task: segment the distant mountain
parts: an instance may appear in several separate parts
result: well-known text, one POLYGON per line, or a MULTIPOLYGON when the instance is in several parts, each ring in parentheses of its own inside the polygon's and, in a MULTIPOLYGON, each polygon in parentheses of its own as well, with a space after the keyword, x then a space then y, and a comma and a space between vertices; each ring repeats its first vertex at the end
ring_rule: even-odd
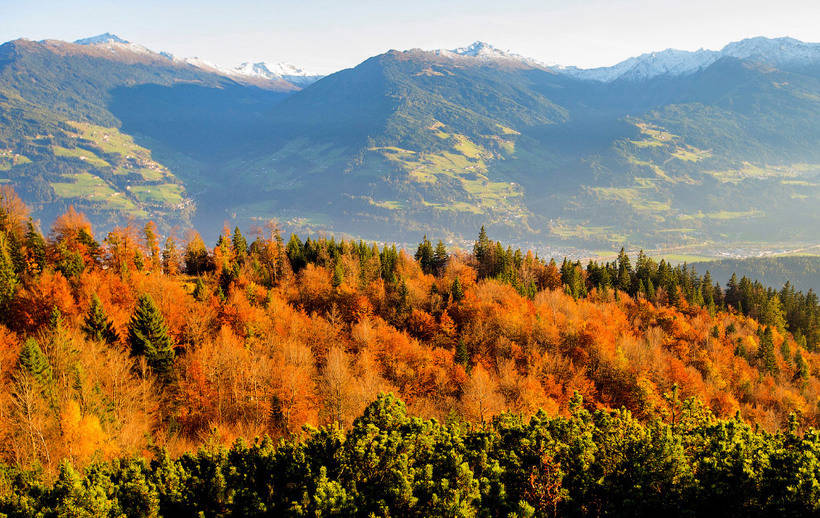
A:
POLYGON ((271 64, 264 62, 251 63, 245 62, 233 68, 230 73, 236 75, 254 77, 258 77, 266 79, 281 79, 301 87, 311 84, 324 76, 318 74, 310 73, 295 65, 287 63, 279 63, 271 64))
POLYGON ((702 70, 724 57, 729 57, 761 63, 779 67, 812 66, 820 62, 820 44, 803 42, 790 38, 780 38, 772 39, 756 37, 729 44, 719 51, 708 50, 688 51, 672 49, 644 54, 640 56, 627 59, 613 66, 588 69, 581 69, 574 67, 556 67, 555 71, 581 79, 609 82, 617 80, 642 81, 661 76, 674 77, 689 75, 702 70))
POLYGON ((580 69, 573 67, 556 67, 557 71, 577 78, 605 82, 611 82, 619 79, 634 80, 645 80, 660 76, 676 77, 691 74, 701 70, 718 60, 721 56, 721 52, 706 50, 700 50, 693 52, 671 49, 649 53, 628 59, 610 67, 602 67, 590 69, 580 69))
POLYGON ((342 232, 365 237, 415 240, 425 232, 463 243, 484 223, 499 238, 521 244, 581 245, 595 250, 634 246, 653 247, 755 243, 765 246, 816 243, 820 219, 820 61, 815 55, 817 45, 785 39, 753 39, 729 45, 721 51, 666 51, 633 59, 609 71, 593 72, 554 67, 478 42, 461 49, 390 51, 300 88, 298 69, 252 62, 230 70, 150 51, 108 36, 88 45, 20 40, 0 46, 0 180, 14 183, 45 219, 74 202, 102 225, 123 211, 137 218, 159 217, 169 226, 196 219, 203 228, 229 220, 246 226, 273 217, 289 229, 342 232))

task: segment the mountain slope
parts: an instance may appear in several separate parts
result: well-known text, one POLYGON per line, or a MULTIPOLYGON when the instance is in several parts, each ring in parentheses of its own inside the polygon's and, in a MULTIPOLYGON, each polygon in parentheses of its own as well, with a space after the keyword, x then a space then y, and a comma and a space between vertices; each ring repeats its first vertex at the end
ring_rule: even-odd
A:
POLYGON ((255 187, 254 198, 236 212, 247 215, 260 211, 285 217, 308 200, 322 211, 315 220, 300 222, 340 230, 402 228, 410 235, 433 230, 458 237, 485 223, 513 238, 586 243, 607 246, 628 243, 644 246, 729 241, 804 241, 817 239, 812 226, 820 222, 817 206, 820 133, 813 122, 820 114, 820 83, 814 69, 785 70, 724 56, 704 69, 684 77, 659 76, 642 82, 639 88, 626 80, 607 83, 584 81, 509 57, 420 51, 390 52, 324 79, 278 105, 270 114, 274 129, 258 159, 235 164, 255 187))
POLYGON ((47 221, 71 204, 90 212, 96 224, 110 222, 124 213, 140 220, 154 218, 167 225, 189 222, 195 206, 189 191, 196 189, 199 165, 190 162, 216 156, 228 145, 255 129, 258 113, 287 95, 293 86, 282 89, 273 83, 264 88, 245 84, 173 60, 117 38, 107 36, 76 44, 54 41, 34 42, 20 39, 0 46, 0 171, 5 181, 13 183, 47 221))
POLYGON ((0 167, 4 180, 14 183, 42 217, 48 218, 70 203, 80 204, 102 223, 115 210, 124 210, 137 218, 158 217, 170 225, 196 218, 202 226, 216 226, 229 219, 244 224, 275 217, 290 228, 412 240, 427 231, 461 242, 483 224, 515 243, 577 245, 596 248, 705 246, 718 248, 738 241, 767 247, 816 243, 820 214, 820 64, 814 45, 790 40, 753 39, 730 45, 716 55, 706 50, 691 65, 685 53, 670 51, 633 59, 614 80, 592 81, 480 43, 450 51, 392 51, 321 79, 299 91, 292 83, 229 75, 106 37, 87 45, 19 41, 0 46, 0 167), (118 150, 104 143, 112 139, 123 143, 118 150))

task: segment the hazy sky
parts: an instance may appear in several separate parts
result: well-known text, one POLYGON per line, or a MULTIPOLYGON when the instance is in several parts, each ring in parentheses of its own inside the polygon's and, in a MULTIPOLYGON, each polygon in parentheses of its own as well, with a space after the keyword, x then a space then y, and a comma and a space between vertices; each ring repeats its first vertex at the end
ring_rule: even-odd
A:
POLYGON ((752 36, 792 36, 805 41, 820 41, 820 0, 696 0, 680 1, 658 0, 406 0, 399 2, 388 0, 294 0, 290 1, 212 0, 0 0, 0 41, 25 37, 36 40, 48 38, 71 40, 108 31, 157 51, 164 50, 179 56, 198 57, 220 64, 233 64, 250 60, 287 61, 321 73, 355 65, 368 57, 391 49, 459 47, 478 40, 550 63, 587 67, 609 65, 640 53, 672 47, 684 49, 719 48, 729 42, 752 36))

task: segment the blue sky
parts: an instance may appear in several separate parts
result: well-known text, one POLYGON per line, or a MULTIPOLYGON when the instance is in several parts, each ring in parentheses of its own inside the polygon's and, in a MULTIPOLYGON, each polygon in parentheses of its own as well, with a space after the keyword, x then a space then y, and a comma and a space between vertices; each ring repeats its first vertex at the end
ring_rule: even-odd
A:
POLYGON ((586 67, 608 65, 640 53, 672 47, 686 49, 719 48, 728 42, 752 36, 791 36, 807 41, 820 41, 820 0, 691 0, 687 1, 595 0, 470 0, 407 0, 400 2, 389 0, 296 0, 292 1, 206 0, 130 0, 0 0, 0 41, 24 37, 37 40, 48 38, 71 40, 108 31, 156 50, 165 50, 180 56, 198 57, 226 65, 251 60, 288 61, 322 73, 355 65, 368 57, 390 49, 459 47, 480 40, 545 62, 586 67))

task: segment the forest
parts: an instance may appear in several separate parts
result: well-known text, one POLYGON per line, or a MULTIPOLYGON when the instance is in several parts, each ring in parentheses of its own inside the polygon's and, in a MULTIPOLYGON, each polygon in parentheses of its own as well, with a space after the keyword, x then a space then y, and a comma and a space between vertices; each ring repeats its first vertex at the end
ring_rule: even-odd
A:
POLYGON ((819 377, 820 309, 816 293, 769 287, 746 277, 722 285, 688 267, 623 252, 611 263, 546 260, 491 240, 481 228, 472 250, 451 250, 424 237, 416 250, 322 237, 284 239, 274 222, 244 232, 226 227, 212 249, 195 233, 161 238, 155 224, 124 225, 97 237, 86 217, 70 207, 44 235, 11 187, 0 186, 0 513, 10 516, 206 516, 319 515, 578 516, 697 515, 718 507, 731 515, 812 515, 820 505, 819 377))

